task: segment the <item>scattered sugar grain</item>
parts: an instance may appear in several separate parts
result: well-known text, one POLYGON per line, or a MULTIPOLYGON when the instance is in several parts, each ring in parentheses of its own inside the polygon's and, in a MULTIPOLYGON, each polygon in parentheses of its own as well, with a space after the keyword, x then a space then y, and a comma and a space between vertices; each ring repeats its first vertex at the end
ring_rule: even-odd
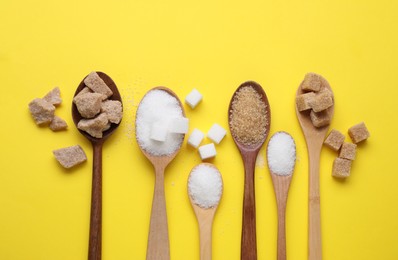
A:
POLYGON ((294 140, 290 135, 284 132, 276 132, 271 138, 268 144, 267 153, 267 158, 269 167, 272 172, 278 175, 292 175, 295 164, 296 158, 296 148, 294 140))

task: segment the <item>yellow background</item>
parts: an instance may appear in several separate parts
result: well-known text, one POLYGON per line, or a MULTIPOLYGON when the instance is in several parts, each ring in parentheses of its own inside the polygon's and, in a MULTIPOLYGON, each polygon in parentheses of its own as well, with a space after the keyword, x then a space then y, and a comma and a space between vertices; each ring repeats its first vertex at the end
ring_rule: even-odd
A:
MULTIPOLYGON (((74 127, 70 113, 73 94, 80 81, 92 70, 104 71, 112 77, 120 89, 124 104, 124 116, 121 126, 105 144, 103 157, 103 260, 145 259, 154 179, 153 168, 138 149, 133 126, 137 105, 148 89, 161 85, 171 88, 183 100, 193 87, 205 95, 202 102, 194 111, 185 105, 186 114, 190 119, 190 130, 198 128, 205 132, 216 122, 227 128, 227 107, 234 90, 245 80, 255 80, 263 86, 269 98, 272 113, 271 134, 280 130, 288 131, 296 140, 298 158, 287 205, 287 259, 298 260, 307 259, 307 226, 308 166, 305 142, 295 114, 294 103, 295 92, 305 73, 311 71, 322 74, 331 83, 335 96, 335 114, 331 126, 345 133, 350 126, 362 121, 368 126, 372 138, 359 146, 351 177, 344 182, 331 178, 332 163, 337 154, 324 147, 321 157, 321 200, 323 255, 325 260, 398 260, 398 226, 396 150, 398 128, 397 115, 398 15, 398 2, 392 0, 370 1, 269 1, 180 1, 126 0, 104 1, 40 1, 0 0, 0 85, 1 91, 0 114, 1 121, 0 188, 0 260, 64 260, 86 259, 87 253, 92 161, 92 151, 89 143, 74 127), (56 133, 34 124, 27 107, 32 98, 43 96, 55 86, 60 86, 63 103, 55 112, 69 123, 68 131, 56 133), (62 169, 53 157, 52 150, 80 143, 88 155, 88 162, 71 170, 62 169)), ((224 193, 215 220, 213 232, 213 258, 221 260, 240 259, 241 214, 243 185, 243 168, 239 154, 229 133, 217 148, 218 155, 213 162, 221 171, 224 181, 224 193)), ((188 147, 185 142, 181 151, 166 173, 165 185, 172 260, 199 259, 198 226, 187 196, 186 182, 189 172, 200 161, 197 151, 188 147)), ((259 259, 276 259, 276 205, 270 176, 266 164, 260 162, 256 170, 257 239, 259 259)), ((264 148, 260 157, 265 158, 264 148)))

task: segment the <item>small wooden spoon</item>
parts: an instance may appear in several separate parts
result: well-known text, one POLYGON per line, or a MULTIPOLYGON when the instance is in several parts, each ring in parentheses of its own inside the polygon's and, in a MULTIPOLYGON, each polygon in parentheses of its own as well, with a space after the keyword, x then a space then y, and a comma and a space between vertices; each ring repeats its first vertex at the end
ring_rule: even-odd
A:
POLYGON ((234 135, 230 126, 230 130, 235 143, 240 151, 244 165, 245 173, 243 207, 242 229, 241 250, 241 259, 246 260, 253 260, 257 259, 256 234, 256 220, 255 201, 254 178, 255 164, 258 153, 259 152, 267 137, 270 130, 271 118, 270 106, 266 94, 262 88, 257 82, 249 81, 240 85, 232 96, 229 106, 228 113, 229 127, 230 123, 232 104, 236 94, 241 88, 249 86, 253 87, 256 92, 261 96, 262 101, 266 104, 267 118, 266 132, 264 138, 254 145, 245 145, 244 143, 240 143, 234 136, 234 135))
MULTIPOLYGON (((191 196, 188 191, 189 198, 197 219, 199 225, 200 243, 200 260, 212 260, 212 227, 215 214, 219 204, 219 201, 214 207, 208 208, 203 208, 196 204, 191 196)), ((207 163, 202 163, 210 166, 215 168, 213 164, 207 163)))
MULTIPOLYGON (((329 125, 318 128, 313 125, 310 118, 310 111, 299 112, 296 105, 296 111, 297 117, 306 140, 309 160, 309 235, 309 260, 322 260, 321 224, 320 205, 319 177, 320 161, 320 156, 322 145, 329 128, 329 125)), ((329 83, 323 78, 321 78, 322 86, 326 88, 333 93, 329 83)), ((296 96, 303 94, 302 83, 301 83, 297 91, 296 96)), ((334 113, 334 105, 327 109, 329 114, 332 117, 334 113)))
MULTIPOLYGON (((167 166, 175 157, 180 150, 181 146, 172 154, 164 156, 156 156, 149 153, 139 145, 141 151, 153 165, 155 170, 155 183, 153 200, 152 205, 151 215, 146 258, 148 260, 166 260, 170 259, 169 237, 168 232, 168 227, 166 207, 164 184, 164 173, 167 166)), ((156 87, 147 92, 148 93, 153 90, 161 90, 165 91, 172 96, 176 98, 180 105, 184 116, 185 114, 182 103, 173 91, 165 87, 156 87)), ((182 146, 183 141, 181 143, 182 146)))
MULTIPOLYGON (((88 139, 92 143, 93 151, 93 165, 92 188, 90 223, 89 241, 88 260, 97 260, 101 259, 102 224, 102 148, 105 141, 116 129, 120 124, 111 124, 111 126, 108 130, 103 132, 103 138, 96 138, 84 131, 78 129, 80 133, 88 139)), ((121 97, 116 85, 109 76, 102 72, 96 72, 99 76, 113 92, 113 95, 108 99, 122 102, 121 97)), ((75 104, 72 102, 72 118, 76 127, 78 123, 82 118, 75 104)), ((77 88, 74 97, 86 86, 83 79, 77 88)))
MULTIPOLYGON (((272 167, 270 167, 270 159, 268 159, 268 163, 274 188, 277 203, 278 219, 277 254, 277 260, 286 260, 286 243, 285 220, 285 216, 286 208, 288 193, 294 169, 294 164, 292 168, 289 172, 280 172, 277 170, 272 170, 272 167)), ((295 164, 295 150, 296 150, 293 138, 292 137, 292 141, 294 145, 294 162, 295 164)), ((272 151, 267 150, 267 159, 271 155, 272 151)), ((268 144, 268 148, 269 146, 275 134, 271 138, 268 144)), ((287 160, 292 158, 282 158, 287 160)), ((275 161, 272 163, 276 163, 275 161)))

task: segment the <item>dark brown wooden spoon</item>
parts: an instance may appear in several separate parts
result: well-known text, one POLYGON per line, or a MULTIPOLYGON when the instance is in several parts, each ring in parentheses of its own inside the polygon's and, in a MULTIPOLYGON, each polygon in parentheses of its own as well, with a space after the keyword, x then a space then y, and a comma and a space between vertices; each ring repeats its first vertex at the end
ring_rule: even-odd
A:
POLYGON ((263 145, 270 131, 271 117, 270 106, 266 94, 262 88, 257 82, 249 81, 240 85, 232 96, 229 106, 228 115, 229 124, 233 139, 241 154, 244 165, 245 173, 244 189, 243 208, 242 229, 241 252, 241 260, 253 260, 257 259, 256 234, 256 222, 255 199, 254 178, 255 164, 258 153, 263 145), (230 124, 232 104, 236 94, 240 89, 247 86, 251 86, 260 96, 266 107, 267 115, 266 113, 267 121, 265 135, 263 139, 252 145, 247 145, 238 141, 234 136, 234 134, 230 124))
MULTIPOLYGON (((116 129, 120 124, 111 124, 111 126, 108 130, 103 132, 103 138, 96 138, 84 131, 78 129, 80 133, 88 139, 92 143, 93 151, 93 165, 92 188, 90 223, 88 259, 91 260, 100 260, 101 258, 102 225, 102 148, 105 141, 116 129)), ((99 76, 113 92, 113 95, 108 100, 116 100, 122 102, 121 97, 116 85, 109 76, 102 72, 96 72, 99 76)), ((74 123, 77 127, 78 123, 82 118, 75 104, 72 101, 72 115, 74 123)), ((77 88, 74 97, 86 86, 83 79, 77 88)))
MULTIPOLYGON (((146 260, 170 260, 170 251, 168 229, 167 215, 166 206, 164 184, 164 176, 165 170, 169 163, 173 160, 180 150, 183 142, 182 140, 179 148, 174 152, 170 154, 161 156, 153 155, 145 150, 144 148, 139 145, 139 147, 142 152, 152 164, 155 170, 155 182, 154 193, 151 212, 150 224, 148 240, 146 260)), ((183 106, 177 95, 171 90, 165 87, 156 87, 146 92, 148 93, 154 90, 161 90, 176 98, 181 108, 183 116, 185 117, 183 106)), ((183 138, 185 138, 185 134, 183 134, 183 138)), ((138 136, 137 141, 138 143, 138 136)))

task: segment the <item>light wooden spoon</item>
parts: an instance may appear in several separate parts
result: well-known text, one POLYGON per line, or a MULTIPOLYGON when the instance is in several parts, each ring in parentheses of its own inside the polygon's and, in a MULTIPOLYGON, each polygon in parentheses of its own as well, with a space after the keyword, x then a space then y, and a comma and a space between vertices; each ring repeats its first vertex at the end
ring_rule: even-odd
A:
MULTIPOLYGON (((97 138, 93 137, 85 131, 78 129, 80 133, 88 139, 92 143, 93 151, 93 164, 92 187, 90 223, 89 241, 88 260, 97 260, 101 259, 102 224, 102 148, 105 141, 116 129, 120 124, 111 124, 111 126, 108 130, 104 132, 102 138, 97 138)), ((99 76, 113 92, 113 95, 108 99, 123 102, 115 83, 113 81, 109 76, 102 72, 96 72, 99 76)), ((76 105, 72 102, 72 117, 75 125, 77 126, 82 117, 77 109, 76 105)), ((77 89, 74 96, 76 96, 86 86, 83 78, 77 89)))
MULTIPOLYGON (((193 199, 191 195, 188 190, 189 198, 197 219, 199 227, 200 243, 200 260, 212 260, 212 227, 215 214, 219 204, 219 200, 213 207, 208 208, 204 208, 196 204, 193 199)), ((209 163, 201 163, 215 168, 215 166, 209 163)), ((220 176, 221 178, 221 174, 219 172, 220 176)), ((191 172, 196 168, 195 167, 191 172)))
MULTIPOLYGON (((179 148, 174 153, 163 156, 157 156, 149 153, 139 145, 141 151, 153 165, 155 170, 155 183, 151 214, 146 260, 166 260, 170 259, 170 253, 168 229, 165 195, 164 184, 164 173, 166 168, 175 157, 180 150, 183 140, 182 140, 179 148)), ((156 87, 147 92, 148 93, 153 90, 162 90, 176 98, 182 110, 183 116, 186 116, 181 102, 175 93, 171 90, 165 87, 156 87)), ((184 139, 185 134, 183 136, 184 139)))
MULTIPOLYGON (((308 214, 309 218, 308 228, 309 236, 308 248, 309 260, 322 260, 321 224, 320 207, 320 187, 319 182, 320 156, 322 145, 329 128, 329 125, 318 128, 313 125, 310 118, 310 111, 299 112, 296 105, 296 111, 297 117, 306 140, 309 162, 309 210, 308 214)), ((321 78, 322 86, 333 93, 329 83, 323 78, 321 78)), ((302 89, 302 82, 297 91, 296 96, 305 93, 302 89)), ((334 113, 334 105, 327 109, 329 114, 332 117, 334 113)))
POLYGON ((256 158, 268 135, 271 123, 271 117, 270 106, 266 94, 262 88, 257 82, 249 81, 240 85, 232 96, 229 106, 228 115, 229 124, 233 139, 241 154, 244 165, 245 172, 244 185, 243 211, 242 226, 241 253, 241 260, 253 260, 257 259, 256 232, 256 221, 255 198, 254 175, 256 158), (265 135, 263 139, 253 145, 247 145, 238 141, 234 136, 230 123, 232 103, 237 93, 241 88, 251 86, 261 97, 262 101, 266 104, 267 118, 267 122, 265 135))
POLYGON ((293 174, 296 157, 296 149, 295 145, 294 140, 288 133, 282 132, 277 132, 271 137, 269 142, 267 152, 268 164, 272 179, 276 198, 278 215, 278 225, 277 248, 277 260, 286 260, 286 244, 285 219, 286 208, 288 193, 291 181, 293 174), (270 149, 270 145, 275 145, 272 143, 274 136, 281 133, 288 135, 288 139, 285 138, 284 141, 289 140, 289 144, 293 146, 290 148, 294 148, 294 151, 289 149, 288 147, 278 147, 278 150, 274 150, 270 149), (281 160, 291 160, 288 165, 286 162, 281 162, 281 160), (283 164, 285 168, 281 169, 277 167, 283 164))

